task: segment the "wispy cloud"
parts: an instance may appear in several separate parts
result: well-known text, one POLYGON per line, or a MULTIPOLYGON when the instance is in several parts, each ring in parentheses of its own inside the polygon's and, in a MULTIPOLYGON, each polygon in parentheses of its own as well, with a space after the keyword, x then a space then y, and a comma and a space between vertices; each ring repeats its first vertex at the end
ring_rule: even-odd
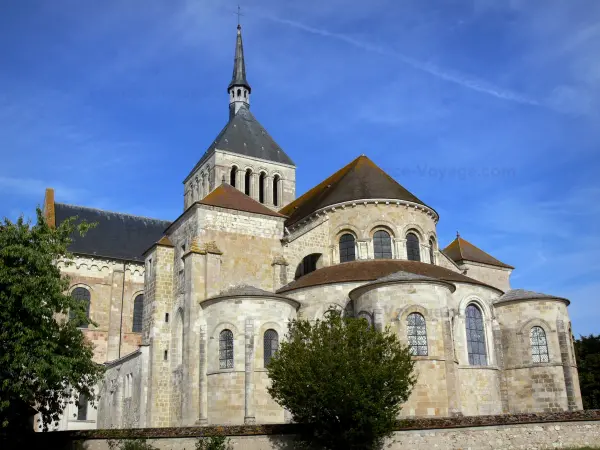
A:
POLYGON ((257 16, 313 34, 340 41, 366 51, 393 57, 412 68, 448 82, 456 84, 468 89, 500 99, 533 106, 540 106, 544 105, 537 100, 513 91, 496 86, 486 81, 456 71, 441 67, 429 62, 424 62, 387 48, 354 38, 344 34, 332 32, 324 29, 317 28, 295 21, 257 12, 257 16))

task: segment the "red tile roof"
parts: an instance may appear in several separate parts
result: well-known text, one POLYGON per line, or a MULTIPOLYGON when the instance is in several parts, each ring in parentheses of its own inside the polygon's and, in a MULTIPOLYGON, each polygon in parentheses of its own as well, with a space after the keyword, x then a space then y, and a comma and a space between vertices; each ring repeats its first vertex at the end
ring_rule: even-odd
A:
POLYGON ((321 208, 347 201, 370 199, 394 199, 408 201, 426 206, 423 202, 398 183, 366 156, 361 155, 350 163, 310 190, 280 210, 280 212, 289 217, 285 225, 290 226, 321 208))
POLYGON ((229 184, 223 183, 209 194, 203 199, 197 203, 210 206, 214 206, 224 208, 277 217, 286 217, 283 215, 270 209, 248 196, 229 184))
POLYGON ((401 271, 424 276, 447 282, 459 282, 489 287, 494 290, 498 289, 466 276, 440 266, 415 261, 384 259, 370 260, 356 261, 338 264, 322 268, 303 276, 281 288, 276 292, 281 293, 302 288, 335 283, 373 281, 397 272, 401 271))
POLYGON ((443 251, 449 258, 458 263, 462 261, 470 261, 505 268, 513 269, 515 268, 500 261, 459 236, 457 238, 448 245, 443 251))

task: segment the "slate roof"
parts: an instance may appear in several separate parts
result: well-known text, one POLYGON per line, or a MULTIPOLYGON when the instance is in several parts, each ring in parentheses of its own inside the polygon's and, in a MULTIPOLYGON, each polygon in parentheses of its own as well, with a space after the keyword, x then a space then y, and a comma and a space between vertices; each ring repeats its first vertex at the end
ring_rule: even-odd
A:
POLYGON ((232 79, 228 87, 228 90, 235 86, 243 86, 247 88, 250 93, 251 89, 247 81, 246 76, 245 64, 241 31, 241 25, 238 24, 237 29, 236 47, 235 51, 234 66, 233 70, 232 79))
POLYGON ((242 155, 294 166, 294 162, 290 158, 273 139, 264 128, 257 120, 246 106, 241 106, 238 112, 224 127, 211 145, 206 151, 200 160, 192 170, 185 181, 198 169, 215 149, 223 150, 242 155))
POLYGON ((249 285, 239 285, 237 286, 233 286, 220 292, 219 296, 277 296, 277 294, 249 285))
POLYGON ((203 199, 197 203, 205 205, 231 209, 241 211, 251 212, 251 213, 267 215, 277 217, 286 217, 276 211, 270 209, 240 191, 227 183, 223 183, 214 190, 203 199))
POLYGON ((325 267, 309 273, 282 287, 276 292, 281 293, 302 288, 335 283, 369 281, 374 281, 401 271, 434 279, 447 282, 458 282, 478 285, 488 287, 497 291, 498 289, 466 276, 440 266, 415 261, 384 259, 367 260, 348 262, 325 267))
POLYGON ((427 206, 419 199, 394 180, 366 156, 361 155, 344 167, 294 201, 282 208, 280 212, 289 217, 285 225, 290 226, 318 210, 324 207, 347 201, 371 199, 390 199, 403 200, 427 206))
POLYGON ((523 289, 513 289, 508 291, 503 295, 497 299, 493 302, 494 304, 512 301, 524 300, 541 299, 551 299, 565 301, 569 303, 567 299, 551 295, 530 291, 523 289))
POLYGON ((457 238, 448 245, 443 251, 446 256, 458 263, 461 261, 470 261, 505 268, 514 269, 514 267, 502 262, 475 246, 458 235, 457 238))
POLYGON ((161 238, 165 229, 169 226, 170 222, 166 221, 78 206, 55 203, 55 210, 56 224, 58 225, 69 217, 78 216, 77 222, 84 220, 88 222, 96 222, 97 226, 91 230, 83 237, 77 235, 73 236, 73 241, 69 248, 72 253, 132 261, 143 261, 143 253, 161 238))

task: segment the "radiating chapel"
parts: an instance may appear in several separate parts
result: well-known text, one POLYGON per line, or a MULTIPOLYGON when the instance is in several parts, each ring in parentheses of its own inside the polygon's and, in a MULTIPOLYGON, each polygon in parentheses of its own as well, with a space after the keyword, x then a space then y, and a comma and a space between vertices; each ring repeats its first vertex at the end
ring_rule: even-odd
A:
POLYGON ((82 396, 63 413, 58 429, 189 426, 199 424, 283 423, 291 417, 269 397, 266 367, 286 334, 288 323, 295 318, 318 319, 331 307, 342 309, 345 314, 364 318, 378 330, 389 327, 413 352, 419 381, 400 414, 421 417, 577 410, 582 408, 567 299, 510 287, 511 267, 459 236, 442 250, 436 231, 439 214, 362 154, 301 196, 296 197, 296 165, 250 111, 251 87, 246 77, 241 29, 238 25, 232 78, 228 88, 229 120, 183 181, 183 214, 171 222, 59 203, 52 189, 47 189, 44 207, 47 221, 54 226, 72 215, 99 224, 95 229, 72 243, 73 264, 58 263, 71 280, 70 294, 83 302, 95 326, 82 324, 81 330, 94 345, 96 361, 106 364, 106 376, 99 386, 100 401, 95 407, 82 396))

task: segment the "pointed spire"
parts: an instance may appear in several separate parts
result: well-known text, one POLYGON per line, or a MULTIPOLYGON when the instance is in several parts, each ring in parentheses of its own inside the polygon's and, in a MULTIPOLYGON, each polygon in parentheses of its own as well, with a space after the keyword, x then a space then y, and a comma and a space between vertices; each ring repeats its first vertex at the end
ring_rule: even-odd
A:
POLYGON ((239 23, 237 26, 237 34, 235 54, 234 65, 232 77, 231 81, 228 87, 228 91, 229 90, 234 87, 246 87, 250 94, 251 88, 246 79, 246 73, 242 39, 241 30, 241 26, 239 23))
POLYGON ((246 79, 245 63, 244 58, 241 30, 241 26, 238 22, 237 31, 237 35, 235 55, 233 73, 231 81, 228 87, 229 101, 229 115, 230 121, 235 116, 242 106, 249 109, 250 101, 250 95, 251 89, 246 79))

